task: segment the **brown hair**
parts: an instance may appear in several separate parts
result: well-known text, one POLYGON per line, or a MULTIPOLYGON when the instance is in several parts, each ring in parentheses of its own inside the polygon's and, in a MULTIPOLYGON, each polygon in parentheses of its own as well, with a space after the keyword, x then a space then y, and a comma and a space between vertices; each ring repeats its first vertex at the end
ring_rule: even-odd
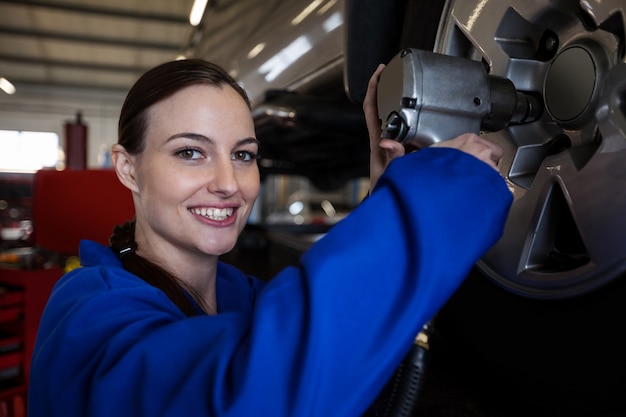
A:
MULTIPOLYGON (((157 66, 142 75, 128 92, 120 113, 118 129, 118 141, 130 154, 138 154, 143 151, 145 144, 145 135, 148 123, 148 110, 155 104, 171 96, 183 88, 194 85, 230 86, 238 92, 250 109, 250 102, 245 91, 220 67, 212 63, 197 59, 191 59, 167 62, 157 66)), ((184 285, 181 280, 162 267, 136 254, 137 245, 135 238, 135 219, 121 225, 116 226, 109 240, 110 246, 119 256, 125 269, 157 288, 161 289, 187 316, 194 316, 196 312, 185 291, 204 309, 204 304, 201 298, 190 288, 184 285)))

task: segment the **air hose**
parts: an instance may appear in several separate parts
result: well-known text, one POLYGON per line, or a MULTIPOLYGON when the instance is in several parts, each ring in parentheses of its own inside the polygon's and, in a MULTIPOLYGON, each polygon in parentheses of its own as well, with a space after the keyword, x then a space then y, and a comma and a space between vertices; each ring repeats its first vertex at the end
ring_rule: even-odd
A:
POLYGON ((412 347, 398 367, 391 382, 391 388, 384 411, 381 417, 409 417, 416 416, 417 408, 419 397, 423 387, 430 356, 430 340, 432 333, 432 322, 427 322, 423 327, 414 340, 412 347))

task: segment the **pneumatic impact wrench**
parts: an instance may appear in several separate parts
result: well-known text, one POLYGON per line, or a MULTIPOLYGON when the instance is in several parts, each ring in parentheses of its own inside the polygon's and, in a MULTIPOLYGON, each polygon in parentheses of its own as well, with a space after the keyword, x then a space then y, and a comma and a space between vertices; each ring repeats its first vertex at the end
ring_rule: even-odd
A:
MULTIPOLYGON (((405 49, 392 59, 381 74, 377 91, 379 116, 383 123, 382 138, 394 139, 404 144, 408 151, 423 148, 465 133, 495 132, 511 125, 534 122, 540 118, 543 112, 543 102, 540 97, 518 91, 509 79, 488 74, 482 62, 415 49, 405 49)), ((416 415, 419 395, 422 389, 430 354, 430 340, 434 328, 432 320, 425 324, 388 386, 389 395, 374 413, 378 417, 408 417, 416 415)))
POLYGON ((379 115, 384 124, 382 137, 397 140, 411 148, 420 149, 441 141, 453 138, 464 133, 495 132, 513 124, 530 123, 540 118, 543 112, 542 98, 518 91, 509 79, 488 74, 483 64, 478 61, 415 49, 405 49, 392 59, 381 74, 378 89, 378 103, 379 115))

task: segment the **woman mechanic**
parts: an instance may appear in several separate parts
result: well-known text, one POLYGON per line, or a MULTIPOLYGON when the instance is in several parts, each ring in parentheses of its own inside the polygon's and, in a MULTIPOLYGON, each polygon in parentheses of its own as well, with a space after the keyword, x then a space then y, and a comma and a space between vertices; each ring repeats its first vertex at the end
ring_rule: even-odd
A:
POLYGON ((112 146, 112 157, 119 180, 131 191, 136 211, 135 219, 114 229, 110 248, 88 241, 80 242, 81 267, 67 274, 56 284, 42 318, 33 359, 28 407, 30 417, 147 416, 359 416, 367 409, 409 349, 415 335, 452 294, 481 255, 499 238, 512 198, 496 167, 502 149, 474 135, 465 135, 406 156, 400 144, 380 138, 380 123, 376 110, 376 88, 382 65, 372 77, 364 105, 372 150, 372 192, 366 200, 303 255, 297 266, 286 268, 267 284, 217 260, 234 247, 259 191, 258 146, 246 93, 219 67, 196 59, 165 63, 145 73, 130 90, 121 111, 118 143, 112 146))

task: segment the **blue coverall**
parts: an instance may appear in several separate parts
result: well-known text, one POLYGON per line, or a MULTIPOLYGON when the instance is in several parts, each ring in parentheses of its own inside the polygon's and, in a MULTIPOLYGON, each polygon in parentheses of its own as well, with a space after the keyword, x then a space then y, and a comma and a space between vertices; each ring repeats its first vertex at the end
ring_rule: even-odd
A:
POLYGON ((429 148, 392 161, 371 195, 301 257, 299 265, 287 268, 266 284, 221 262, 217 276, 218 315, 187 318, 163 293, 127 271, 109 248, 84 240, 80 247, 81 267, 69 273, 56 284, 42 318, 33 359, 28 409, 30 417, 120 417, 171 416, 302 417, 359 416, 368 408, 409 349, 418 330, 441 308, 485 251, 500 237, 512 198, 502 177, 493 169, 472 156, 453 149, 429 148))

